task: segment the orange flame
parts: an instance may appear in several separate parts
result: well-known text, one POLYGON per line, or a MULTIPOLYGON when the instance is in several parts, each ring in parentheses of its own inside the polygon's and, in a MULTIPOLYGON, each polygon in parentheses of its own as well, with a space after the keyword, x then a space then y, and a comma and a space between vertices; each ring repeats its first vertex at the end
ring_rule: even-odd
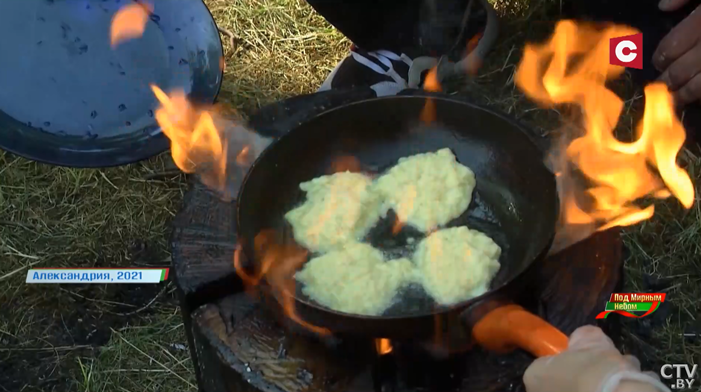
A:
POLYGON ((416 187, 412 185, 408 188, 406 192, 402 197, 398 206, 396 213, 396 218, 392 228, 392 234, 396 235, 401 231, 405 224, 402 218, 406 219, 412 212, 414 207, 414 202, 417 196, 417 191, 416 187))
POLYGON ((245 165, 250 159, 250 146, 244 146, 241 151, 237 154, 236 159, 237 164, 241 165, 245 165))
MULTIPOLYGON (((251 164, 260 147, 250 144, 241 146, 238 151, 228 151, 231 146, 236 146, 246 140, 255 140, 246 136, 250 131, 223 118, 215 108, 196 107, 190 103, 183 91, 177 91, 167 94, 153 84, 152 89, 161 106, 155 111, 155 116, 164 133, 171 142, 171 153, 173 160, 180 169, 187 173, 197 173, 203 183, 210 188, 226 194, 232 179, 228 172, 232 170, 244 170, 238 175, 239 180, 251 164), (233 158, 233 165, 229 166, 229 152, 233 158)), ((242 251, 240 246, 235 250, 233 263, 238 275, 249 289, 259 285, 261 279, 265 278, 288 318, 303 327, 315 333, 324 335, 331 333, 326 329, 310 324, 297 315, 295 308, 294 290, 295 284, 294 275, 297 270, 308 259, 308 252, 296 245, 281 245, 275 241, 274 232, 264 229, 254 239, 255 254, 261 257, 257 260, 255 273, 248 272, 244 267, 242 251)), ((333 209, 337 203, 333 200, 344 197, 340 189, 332 189, 325 213, 316 224, 311 226, 309 236, 313 236, 323 230, 323 221, 333 214, 333 209)), ((356 158, 348 156, 339 158, 334 164, 333 169, 338 170, 360 167, 356 158)))
POLYGON ((426 76, 423 86, 424 90, 431 92, 439 92, 442 90, 440 84, 438 80, 437 71, 437 66, 430 69, 426 76))
MULTIPOLYGON (((437 76, 437 66, 430 69, 426 76, 423 86, 423 90, 431 92, 439 92, 442 90, 437 76)), ((420 120, 425 123, 428 124, 434 121, 436 117, 436 113, 435 102, 431 98, 427 98, 427 99, 420 115, 420 120)))
POLYGON ((153 11, 153 5, 143 2, 134 2, 123 7, 115 14, 111 22, 110 35, 110 39, 112 48, 127 40, 139 38, 143 35, 150 15, 153 11))
MULTIPOLYGON (((174 91, 169 95, 153 84, 152 89, 161 106, 155 111, 155 116, 164 133, 171 140, 171 154, 174 162, 183 172, 199 174, 201 181, 210 188, 226 194, 231 179, 228 175, 227 170, 247 170, 255 157, 255 151, 251 145, 243 145, 239 151, 235 151, 234 167, 229 167, 228 148, 246 139, 246 133, 250 131, 222 118, 215 108, 196 108, 188 100, 184 91, 174 91)), ((239 245, 234 254, 234 267, 248 289, 257 286, 263 277, 268 281, 274 294, 281 304, 286 315, 300 325, 318 334, 329 334, 328 330, 307 323, 296 315, 294 308, 294 272, 307 260, 308 252, 300 247, 288 245, 279 245, 274 240, 274 233, 270 231, 263 231, 254 238, 255 255, 260 255, 255 273, 251 274, 244 268, 241 249, 239 245)), ((239 179, 244 176, 239 172, 239 179)))
MULTIPOLYGON (((416 195, 416 189, 412 186, 404 196, 396 213, 396 217, 391 230, 392 234, 396 235, 402 230, 405 224, 401 217, 406 217, 411 213, 416 195)), ((437 66, 433 66, 427 73, 423 84, 423 90, 430 92, 441 92, 442 88, 438 79, 437 66)), ((434 100, 429 97, 426 100, 419 116, 420 121, 427 125, 436 120, 436 109, 434 100)))
POLYGON ((262 230, 254 239, 255 255, 262 255, 257 265, 258 267, 254 274, 249 274, 242 264, 241 245, 237 246, 234 255, 234 267, 248 289, 256 287, 264 276, 278 301, 281 305, 285 314, 288 318, 304 328, 321 335, 327 335, 331 332, 327 329, 310 324, 297 315, 295 308, 295 289, 294 274, 299 267, 307 261, 308 251, 296 245, 280 245, 274 240, 275 233, 271 230, 262 230))
MULTIPOLYGON (((155 117, 165 135, 171 140, 171 155, 177 166, 185 173, 194 173, 198 167, 207 166, 207 170, 201 171, 203 175, 202 179, 204 184, 216 189, 224 189, 226 184, 227 154, 227 146, 224 142, 224 134, 217 129, 213 115, 207 111, 199 111, 191 105, 183 91, 175 91, 170 96, 153 84, 151 88, 161 105, 155 112, 155 117)), ((245 154, 242 150, 238 155, 245 154)))
POLYGON ((646 104, 643 118, 637 128, 637 140, 628 144, 617 139, 614 130, 624 106, 623 100, 606 87, 606 82, 620 75, 625 69, 609 64, 609 38, 634 34, 636 30, 622 26, 611 26, 603 30, 570 21, 563 21, 558 24, 550 41, 542 45, 527 45, 515 79, 517 85, 530 97, 545 106, 557 104, 577 104, 583 112, 583 135, 576 137, 569 135, 551 152, 550 163, 556 175, 561 203, 561 215, 556 241, 551 252, 555 252, 583 239, 595 232, 618 226, 628 226, 650 218, 654 213, 654 205, 642 208, 635 203, 644 197, 666 198, 673 194, 686 209, 692 206, 696 192, 687 172, 676 164, 676 158, 685 141, 685 130, 675 115, 672 96, 663 84, 655 83, 645 87, 646 104), (581 173, 589 184, 577 180, 576 172, 581 173))
POLYGON ((480 32, 474 36, 468 41, 466 51, 468 53, 470 53, 475 50, 479 42, 479 41, 482 37, 483 33, 480 32))
POLYGON ((356 157, 349 155, 345 155, 337 158, 332 162, 330 171, 332 173, 336 173, 349 171, 355 173, 360 172, 361 168, 360 161, 356 157))
MULTIPOLYGON (((674 115, 672 98, 664 86, 656 83, 646 88, 646 106, 636 142, 624 143, 615 138, 613 130, 623 107, 623 101, 604 86, 606 81, 621 74, 622 68, 608 65, 608 38, 632 34, 634 30, 622 27, 612 27, 602 31, 568 22, 561 22, 550 42, 542 46, 528 45, 516 76, 518 86, 542 105, 576 103, 583 109, 585 130, 583 137, 563 141, 565 148, 552 150, 551 161, 556 173, 562 205, 562 213, 558 236, 559 249, 584 238, 597 230, 636 223, 653 215, 653 207, 640 208, 633 203, 644 196, 663 197, 675 196, 688 209, 695 198, 693 185, 687 173, 676 164, 676 156, 685 140, 684 129, 674 115), (573 174, 574 167, 593 185, 582 185, 573 174), (583 196, 590 198, 591 203, 582 203, 583 196)), ((156 119, 171 142, 173 160, 184 172, 201 174, 203 182, 211 188, 220 189, 226 186, 229 155, 235 167, 246 169, 256 155, 256 146, 248 144, 236 151, 226 151, 233 148, 228 139, 240 133, 219 125, 221 120, 215 111, 196 107, 189 103, 184 92, 165 93, 155 86, 151 86, 161 106, 156 112, 156 119)), ((329 334, 328 330, 309 324, 298 316, 294 308, 294 273, 307 260, 308 252, 296 246, 275 244, 272 232, 263 231, 253 240, 257 256, 255 273, 246 272, 240 248, 236 250, 233 262, 238 273, 248 286, 256 286, 264 276, 289 318, 308 329, 320 334, 329 334)), ((354 157, 340 157, 331 167, 334 172, 359 168, 359 163, 354 157)), ((428 74, 424 86, 427 91, 441 91, 435 66, 428 74)), ((421 114, 421 119, 426 122, 436 121, 434 101, 428 98, 421 114)), ((378 340, 378 354, 391 349, 391 342, 378 340)), ((441 251, 439 247, 430 251, 438 258, 441 251)), ((409 194, 405 206, 410 209, 412 198, 409 194)), ((395 230, 401 229, 401 223, 397 223, 395 230)))
POLYGON ((161 105, 155 112, 155 117, 163 132, 171 141, 171 153, 174 163, 184 172, 197 174, 205 185, 218 192, 226 199, 233 197, 248 168, 269 141, 255 134, 224 114, 223 107, 195 107, 188 99, 184 91, 178 90, 167 94, 158 87, 152 84, 151 89, 161 105))
POLYGON ((475 51, 483 34, 479 33, 473 37, 468 41, 466 53, 468 53, 464 60, 461 61, 464 63, 464 70, 466 74, 472 76, 476 75, 483 64, 483 61, 479 54, 475 51))
POLYGON ((393 349, 392 345, 389 339, 382 338, 380 339, 375 339, 375 346, 376 352, 380 355, 385 355, 390 353, 394 350, 393 349))

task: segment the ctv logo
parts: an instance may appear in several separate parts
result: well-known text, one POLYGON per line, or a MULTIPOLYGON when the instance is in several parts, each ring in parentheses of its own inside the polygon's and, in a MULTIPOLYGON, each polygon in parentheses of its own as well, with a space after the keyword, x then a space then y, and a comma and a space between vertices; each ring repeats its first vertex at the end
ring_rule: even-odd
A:
POLYGON ((643 59, 643 37, 642 33, 632 35, 613 38, 610 39, 610 64, 631 68, 642 69, 643 59))
POLYGON ((666 364, 661 367, 660 372, 663 379, 670 380, 674 378, 676 382, 670 385, 670 389, 680 390, 691 389, 696 380, 696 374, 698 367, 698 363, 691 366, 687 364, 666 364))

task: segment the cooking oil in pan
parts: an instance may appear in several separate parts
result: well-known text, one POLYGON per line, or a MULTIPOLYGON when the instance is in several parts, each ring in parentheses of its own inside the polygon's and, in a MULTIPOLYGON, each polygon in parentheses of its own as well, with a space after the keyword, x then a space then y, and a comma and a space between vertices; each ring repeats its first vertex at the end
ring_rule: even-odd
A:
MULTIPOLYGON (((419 242, 425 238, 426 234, 408 225, 403 226, 397 231, 397 216, 391 209, 366 236, 363 240, 383 252, 386 261, 401 258, 407 258, 411 260, 419 242)), ((502 249, 501 263, 508 259, 509 251, 509 245, 493 210, 480 194, 476 190, 469 208, 459 217, 450 222, 444 228, 464 226, 483 232, 492 238, 502 249)), ((433 300, 418 283, 413 283, 400 291, 396 297, 394 303, 382 315, 386 317, 398 317, 410 315, 428 314, 444 308, 433 300)), ((314 302, 302 293, 302 285, 298 284, 296 288, 297 297, 310 302, 314 302)), ((492 286, 500 286, 506 278, 497 276, 492 283, 492 286)), ((292 228, 286 224, 285 237, 292 239, 292 228)), ((310 259, 318 255, 311 253, 310 259)))
MULTIPOLYGON (((477 186, 473 193, 471 202, 467 210, 442 228, 465 226, 471 229, 480 231, 494 240, 503 249, 499 260, 503 267, 489 285, 493 288, 503 285, 509 277, 510 269, 507 265, 512 258, 512 251, 521 252, 520 246, 512 247, 507 238, 514 238, 512 231, 522 225, 517 205, 524 205, 515 200, 518 196, 513 194, 505 186, 491 182, 483 178, 477 178, 477 186)), ((426 234, 407 224, 402 225, 398 220, 395 212, 391 209, 362 240, 382 251, 386 261, 401 258, 407 258, 411 260, 419 242, 425 238, 426 234)), ((426 314, 434 312, 443 308, 430 297, 419 284, 411 284, 399 292, 393 305, 384 312, 383 316, 387 317, 426 314)), ((393 161, 390 165, 382 166, 360 165, 356 170, 375 178, 397 163, 393 161)), ((284 236, 287 241, 293 241, 292 227, 284 221, 284 236)), ((302 293, 302 284, 296 286, 296 295, 304 300, 313 302, 302 293)), ((305 196, 300 193, 298 203, 303 202, 305 196)), ((310 259, 319 255, 311 254, 310 259)))

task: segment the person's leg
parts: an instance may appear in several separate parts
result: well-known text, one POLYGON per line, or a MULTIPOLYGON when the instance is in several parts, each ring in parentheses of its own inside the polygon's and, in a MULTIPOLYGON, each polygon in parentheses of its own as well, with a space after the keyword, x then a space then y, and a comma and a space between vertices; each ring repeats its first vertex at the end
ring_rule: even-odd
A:
POLYGON ((463 19, 469 0, 306 0, 310 5, 331 24, 352 41, 357 46, 367 51, 387 50, 398 53, 404 52, 413 57, 426 55, 439 56, 446 54, 456 45, 456 39, 460 37, 462 42, 457 42, 458 46, 465 43, 482 29, 487 17, 479 0, 473 0, 473 6, 470 18, 464 32, 463 19))
POLYGON ((416 31, 418 24, 422 0, 306 0, 310 5, 321 15, 357 46, 367 51, 385 50, 400 52, 405 48, 417 44, 416 31))

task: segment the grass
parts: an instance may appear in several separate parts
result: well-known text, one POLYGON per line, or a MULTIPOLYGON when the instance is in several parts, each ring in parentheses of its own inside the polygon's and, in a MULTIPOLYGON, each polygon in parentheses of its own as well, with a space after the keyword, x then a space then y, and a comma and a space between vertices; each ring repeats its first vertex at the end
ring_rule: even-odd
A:
MULTIPOLYGON (((170 233, 169 222, 177 211, 187 185, 185 176, 173 173, 173 165, 167 154, 133 165, 102 170, 88 170, 54 167, 29 161, 0 151, 0 305, 0 391, 194 391, 195 380, 176 299, 171 286, 25 285, 24 280, 28 267, 70 267, 169 266, 170 260, 167 239, 170 233)), ((227 69, 219 100, 248 110, 285 97, 314 91, 347 50, 349 43, 302 1, 272 0, 255 1, 241 0, 227 1, 209 0, 208 5, 223 31, 227 69)))
MULTIPOLYGON (((44 267, 168 266, 171 261, 167 244, 170 221, 178 209, 186 186, 186 176, 175 174, 167 154, 131 166, 101 170, 86 170, 50 167, 0 152, 0 317, 0 391, 195 391, 195 383, 176 299, 171 285, 129 286, 105 285, 25 285, 25 270, 31 266, 44 267)), ((349 43, 301 0, 208 0, 208 4, 224 34, 227 69, 220 100, 246 111, 285 97, 313 91, 348 50, 349 43)), ((682 339, 680 332, 698 317, 701 294, 701 212, 698 205, 684 212, 674 201, 659 202, 657 214, 652 220, 626 230, 628 289, 634 291, 651 288, 651 281, 669 294, 670 303, 661 320, 625 322, 626 350, 643 357, 651 367, 667 362, 698 363, 701 356, 701 344, 682 339)), ((559 4, 548 1, 519 2, 497 1, 497 8, 511 20, 480 76, 460 85, 460 89, 486 104, 514 115, 545 133, 558 127, 561 113, 537 108, 522 96, 510 81, 524 41, 544 38, 557 15, 559 4)), ((701 161, 690 153, 683 157, 697 183, 700 175, 701 161)), ((628 115, 621 123, 625 129, 639 116, 638 100, 630 100, 628 115)), ((627 98, 640 92, 630 91, 624 80, 621 89, 627 98)))
MULTIPOLYGON (((169 335, 155 334, 149 337, 166 346, 185 342, 171 287, 90 285, 24 285, 25 271, 28 267, 69 267, 168 266, 170 262, 166 240, 168 224, 178 207, 186 182, 178 175, 158 180, 150 179, 153 173, 167 170, 168 161, 162 156, 141 164, 105 170, 77 170, 38 164, 3 153, 0 158, 2 184, 0 188, 0 252, 2 256, 0 296, 0 347, 11 347, 0 352, 0 390, 74 390, 82 376, 94 386, 102 362, 116 346, 110 329, 123 329, 127 335, 131 328, 168 322, 172 331, 169 335), (136 311, 157 296, 158 300, 148 309, 136 311)), ((177 361, 189 361, 184 351, 176 353, 177 361)), ((119 363, 111 360, 103 363, 112 368, 119 363)), ((81 390, 113 390, 89 388, 87 383, 81 390)))
POLYGON ((315 91, 333 68, 346 54, 351 44, 302 0, 208 0, 207 4, 224 34, 226 67, 226 78, 222 87, 221 100, 237 108, 252 109, 279 99, 315 91))

